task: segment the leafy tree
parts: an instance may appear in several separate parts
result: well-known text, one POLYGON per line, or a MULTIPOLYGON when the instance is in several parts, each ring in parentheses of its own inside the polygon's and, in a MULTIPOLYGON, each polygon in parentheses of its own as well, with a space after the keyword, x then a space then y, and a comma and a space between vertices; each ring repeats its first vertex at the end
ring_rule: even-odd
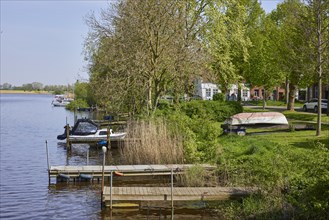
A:
POLYGON ((277 43, 279 39, 278 40, 277 28, 270 16, 265 17, 264 13, 260 18, 258 26, 254 26, 250 34, 250 38, 253 46, 249 49, 250 55, 246 68, 247 70, 245 76, 248 82, 255 86, 263 87, 265 92, 263 100, 263 109, 266 105, 267 96, 267 92, 272 90, 272 88, 276 86, 281 84, 283 80, 283 75, 278 64, 277 56, 279 56, 278 51, 278 47, 277 43))
POLYGON ((12 85, 8 83, 3 83, 5 84, 0 85, 0 88, 6 90, 13 88, 12 87, 12 85))
POLYGON ((247 16, 247 12, 246 8, 241 1, 234 0, 230 1, 222 0, 216 0, 211 3, 206 11, 207 24, 204 36, 204 45, 210 57, 208 63, 209 63, 209 67, 216 77, 218 82, 222 87, 225 93, 228 89, 228 86, 242 79, 239 69, 239 65, 244 62, 246 62, 249 56, 248 49, 251 45, 251 42, 246 34, 247 16))
POLYGON ((272 13, 272 18, 274 18, 279 29, 279 36, 278 40, 279 44, 279 52, 278 61, 281 66, 281 70, 285 75, 289 84, 289 90, 287 100, 288 100, 287 109, 290 110, 294 110, 295 95, 298 87, 306 87, 312 79, 312 75, 308 74, 311 68, 311 61, 309 58, 310 53, 309 40, 305 34, 303 26, 303 22, 305 22, 305 15, 306 10, 305 5, 298 0, 288 0, 283 3, 278 5, 277 10, 272 13))
POLYGON ((23 84, 21 87, 21 89, 29 91, 32 91, 33 89, 33 87, 31 83, 27 83, 29 84, 23 84))
POLYGON ((101 101, 103 106, 136 112, 145 112, 149 114, 155 111, 160 96, 170 91, 177 94, 191 90, 189 84, 192 80, 192 76, 200 67, 200 46, 197 42, 197 32, 206 1, 189 0, 181 1, 158 0, 138 1, 127 0, 119 2, 115 7, 117 15, 113 16, 113 10, 103 11, 101 21, 92 16, 87 21, 93 31, 90 35, 95 47, 87 42, 91 60, 91 85, 98 95, 97 101, 101 101))
POLYGON ((317 129, 316 134, 317 136, 321 135, 321 106, 323 78, 325 78, 329 71, 322 73, 325 66, 325 61, 328 61, 329 52, 325 49, 329 47, 329 2, 322 0, 308 0, 307 9, 308 14, 306 24, 305 31, 310 39, 311 47, 313 49, 313 53, 316 54, 316 59, 314 59, 314 70, 315 81, 318 85, 318 104, 317 129))
POLYGON ((39 82, 33 82, 32 85, 32 89, 35 90, 39 90, 43 89, 43 84, 39 82))
MULTIPOLYGON (((78 80, 75 84, 74 89, 74 93, 76 101, 77 100, 83 100, 84 102, 81 101, 78 103, 88 103, 89 106, 94 104, 94 103, 89 83, 83 82, 79 82, 78 80)), ((87 107, 85 106, 87 105, 83 104, 83 107, 87 107)), ((80 107, 82 107, 81 105, 80 107)))

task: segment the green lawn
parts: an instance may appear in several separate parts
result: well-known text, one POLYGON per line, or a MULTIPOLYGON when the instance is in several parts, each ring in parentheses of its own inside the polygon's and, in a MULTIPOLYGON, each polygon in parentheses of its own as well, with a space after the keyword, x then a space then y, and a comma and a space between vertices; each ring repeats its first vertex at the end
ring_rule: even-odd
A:
POLYGON ((315 131, 280 132, 241 136, 233 135, 228 135, 222 136, 217 150, 218 154, 217 159, 219 178, 223 185, 232 186, 254 186, 260 189, 259 193, 240 202, 233 201, 223 204, 218 204, 217 209, 225 213, 224 217, 228 219, 249 219, 251 215, 255 219, 283 219, 284 217, 288 219, 324 219, 328 218, 329 202, 329 134, 327 128, 321 137, 315 136, 315 131))
MULTIPOLYGON (((303 112, 285 111, 283 112, 282 112, 286 117, 289 120, 299 121, 303 121, 316 122, 317 120, 317 114, 313 113, 303 112)), ((321 121, 327 123, 329 122, 329 116, 325 115, 327 114, 322 114, 321 117, 321 121)))
MULTIPOLYGON (((283 101, 275 101, 269 100, 267 101, 266 102, 266 106, 286 106, 287 104, 283 101)), ((250 101, 244 102, 245 105, 262 106, 263 106, 263 101, 261 100, 257 101, 250 101)), ((295 103, 295 107, 301 107, 303 106, 303 102, 296 101, 295 103)))
MULTIPOLYGON (((231 201, 221 204, 217 204, 217 209, 221 212, 225 213, 224 217, 228 219, 246 219, 250 218, 257 219, 327 219, 329 206, 329 125, 322 125, 322 136, 316 136, 316 130, 267 132, 268 130, 259 128, 255 129, 247 129, 247 136, 227 135, 221 136, 217 150, 216 162, 218 165, 218 172, 221 184, 229 186, 254 186, 260 188, 260 193, 245 199, 241 202, 231 201), (262 133, 251 133, 253 132, 264 132, 262 133)), ((289 122, 290 123, 307 122, 312 123, 316 122, 316 114, 310 113, 283 111, 289 122)), ((329 117, 323 114, 322 121, 328 123, 329 117)), ((250 109, 244 109, 246 112, 250 109)))

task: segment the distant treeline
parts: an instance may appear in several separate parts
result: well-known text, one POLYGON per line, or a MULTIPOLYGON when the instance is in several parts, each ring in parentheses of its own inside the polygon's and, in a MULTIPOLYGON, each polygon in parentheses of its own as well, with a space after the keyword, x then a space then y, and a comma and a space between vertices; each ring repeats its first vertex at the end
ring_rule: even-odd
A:
POLYGON ((65 92, 66 91, 73 91, 73 85, 67 84, 69 85, 45 85, 45 87, 42 83, 36 82, 31 83, 24 84, 21 86, 14 86, 8 83, 0 84, 0 89, 3 90, 15 90, 34 91, 47 91, 52 92, 56 94, 61 94, 65 92))

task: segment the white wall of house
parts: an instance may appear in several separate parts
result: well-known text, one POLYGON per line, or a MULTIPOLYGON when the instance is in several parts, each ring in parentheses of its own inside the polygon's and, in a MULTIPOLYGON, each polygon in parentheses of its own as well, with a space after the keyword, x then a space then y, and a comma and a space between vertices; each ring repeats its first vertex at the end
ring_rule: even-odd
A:
MULTIPOLYGON (((201 80, 197 80, 196 83, 196 96, 201 98, 203 100, 212 100, 214 95, 222 92, 217 84, 212 83, 208 82, 204 82, 201 80)), ((236 84, 232 84, 226 94, 227 100, 236 100, 238 93, 238 87, 236 84), (235 96, 236 98, 233 97, 235 96)), ((242 84, 241 87, 241 95, 242 101, 245 101, 250 100, 250 88, 242 84)))
POLYGON ((208 82, 206 83, 201 80, 197 80, 196 85, 196 96, 199 97, 203 100, 212 100, 214 95, 218 93, 221 93, 221 91, 218 87, 217 84, 212 83, 208 82))
MULTIPOLYGON (((228 101, 229 100, 234 100, 234 94, 237 98, 238 92, 238 85, 236 84, 232 84, 229 88, 226 95, 228 101)), ((241 94, 241 99, 242 101, 246 101, 250 100, 250 88, 245 85, 246 84, 241 84, 241 90, 240 88, 241 94)))

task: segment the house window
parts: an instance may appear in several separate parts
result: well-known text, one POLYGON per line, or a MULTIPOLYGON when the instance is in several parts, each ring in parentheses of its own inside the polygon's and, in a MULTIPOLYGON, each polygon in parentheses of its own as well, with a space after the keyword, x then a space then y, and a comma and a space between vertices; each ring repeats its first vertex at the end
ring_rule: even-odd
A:
POLYGON ((242 92, 243 97, 248 97, 248 90, 245 90, 245 88, 242 92))
POLYGON ((259 97, 259 90, 254 90, 254 96, 259 97))
POLYGON ((213 95, 218 94, 218 89, 213 89, 213 95))
POLYGON ((208 88, 206 90, 206 97, 210 97, 211 95, 211 90, 212 89, 208 88))

